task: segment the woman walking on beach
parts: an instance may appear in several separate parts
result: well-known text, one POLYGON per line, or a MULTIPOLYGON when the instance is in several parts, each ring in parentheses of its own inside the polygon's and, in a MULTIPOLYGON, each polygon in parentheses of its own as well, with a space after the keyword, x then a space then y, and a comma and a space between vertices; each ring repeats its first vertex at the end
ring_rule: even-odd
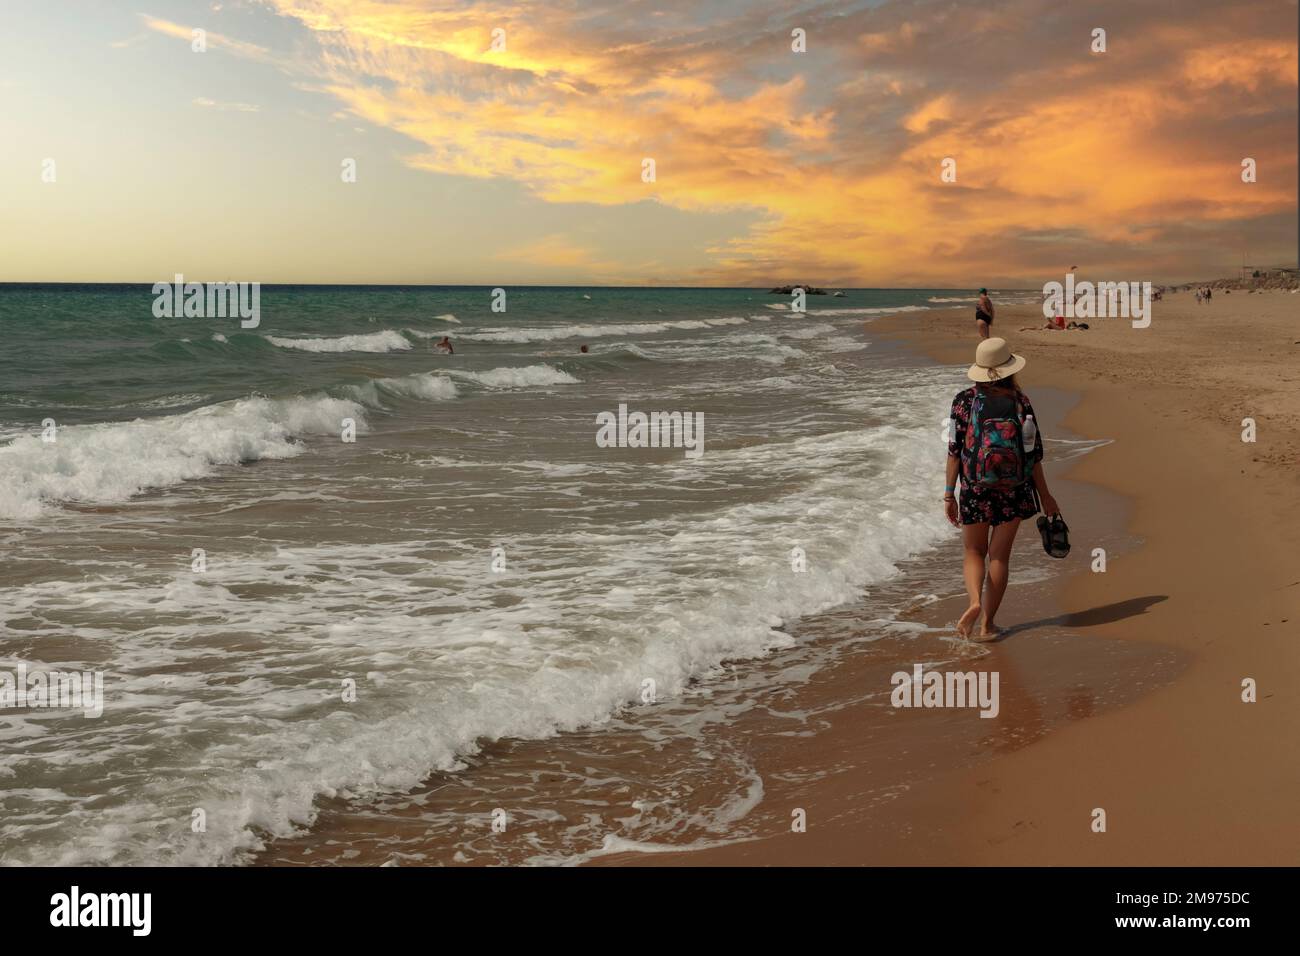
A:
POLYGON ((1007 587, 1010 556, 1020 522, 1038 512, 1035 490, 1046 514, 1057 514, 1057 505, 1048 488, 1042 466, 1043 441, 1031 403, 1018 386, 1015 375, 1027 365, 1024 357, 1013 355, 1005 339, 993 337, 980 342, 967 376, 977 384, 956 394, 952 405, 944 500, 945 513, 951 523, 962 528, 964 541, 964 577, 970 605, 957 624, 958 634, 969 638, 982 611, 983 621, 977 639, 990 640, 1000 632, 994 621, 1007 587), (961 482, 960 505, 955 492, 959 475, 961 482))

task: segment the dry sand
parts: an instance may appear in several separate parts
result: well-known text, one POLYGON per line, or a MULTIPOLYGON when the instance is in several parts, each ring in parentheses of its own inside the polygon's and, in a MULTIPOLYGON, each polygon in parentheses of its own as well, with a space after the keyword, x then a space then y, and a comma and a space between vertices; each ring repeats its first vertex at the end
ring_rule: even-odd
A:
MULTIPOLYGON (((1029 393, 1048 385, 1083 393, 1065 421, 1076 434, 1113 440, 1070 468, 1069 478, 1115 492, 1132 503, 1101 516, 1082 507, 1085 485, 1053 487, 1072 528, 1074 573, 1059 594, 1068 614, 1058 621, 1015 621, 1012 594, 1001 622, 1012 630, 979 665, 1003 670, 1003 715, 976 748, 978 759, 939 767, 896 799, 864 807, 865 777, 886 761, 928 765, 945 758, 943 747, 867 752, 847 707, 812 736, 772 739, 763 755, 772 834, 753 841, 684 853, 621 853, 600 858, 603 864, 865 864, 1294 865, 1300 858, 1300 523, 1295 504, 1300 498, 1300 295, 1240 292, 1198 307, 1190 292, 1165 296, 1146 330, 1119 319, 1093 319, 1090 331, 1047 331, 1038 308, 999 308, 994 329, 1030 360, 1021 382, 1029 393), (1105 574, 1089 571, 1089 552, 1107 518, 1126 524, 1141 546, 1111 555, 1105 574), (789 832, 789 807, 808 811, 808 832, 789 832), (1258 683, 1258 702, 1242 702, 1242 681, 1258 683), (1256 421, 1257 442, 1242 442, 1243 418, 1256 421), (1106 833, 1092 832, 1094 808, 1106 810, 1106 833), (1051 623, 1063 624, 1068 637, 1047 637, 1051 623), (1054 702, 1066 719, 1048 719, 1044 711, 1054 702), (1106 706, 1093 706, 1098 688, 1106 706)), ((900 336, 941 363, 970 362, 976 343, 972 311, 965 309, 901 316, 872 323, 871 333, 900 336)), ((822 690, 850 694, 865 676, 840 672, 822 690)), ((1039 546, 1028 526, 1016 552, 1039 546)))

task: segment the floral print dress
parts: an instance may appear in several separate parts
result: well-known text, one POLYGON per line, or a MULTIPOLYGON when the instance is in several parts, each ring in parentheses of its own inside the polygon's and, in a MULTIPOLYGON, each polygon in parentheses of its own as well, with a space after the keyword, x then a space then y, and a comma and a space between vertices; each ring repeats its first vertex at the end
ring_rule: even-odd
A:
MULTIPOLYGON (((1034 497, 1032 477, 1010 493, 968 487, 964 461, 959 468, 961 488, 959 499, 960 520, 963 525, 986 523, 994 525, 1031 517, 1039 511, 1034 497)), ((950 414, 951 426, 948 454, 960 460, 970 431, 971 415, 978 385, 957 393, 953 401, 950 414)), ((1027 464, 1030 468, 1043 459, 1043 432, 1027 395, 1019 391, 1018 396, 1025 416, 1033 415, 1038 432, 1034 450, 1027 455, 1027 464)))

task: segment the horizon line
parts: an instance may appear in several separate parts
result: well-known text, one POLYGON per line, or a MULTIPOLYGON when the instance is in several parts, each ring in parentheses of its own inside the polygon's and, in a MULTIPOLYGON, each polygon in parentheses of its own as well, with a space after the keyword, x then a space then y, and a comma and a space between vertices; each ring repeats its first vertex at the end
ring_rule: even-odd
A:
MULTIPOLYGON (((769 285, 674 285, 670 284, 634 285, 568 283, 494 283, 382 282, 272 282, 258 281, 259 288, 342 288, 485 289, 503 288, 544 289, 683 290, 754 291, 776 294, 769 285)), ((1000 287, 986 282, 982 285, 960 286, 925 285, 885 286, 824 285, 807 282, 806 287, 848 291, 978 291, 980 287, 999 288, 1003 291, 1041 291, 1038 286, 1005 285, 1000 287)), ((153 286, 164 280, 0 280, 0 290, 18 287, 84 286, 118 287, 153 286)), ((1241 277, 1229 274, 1211 278, 1180 280, 1143 280, 1158 286, 1172 286, 1225 280, 1241 277)), ((1257 269, 1262 273, 1300 270, 1293 266, 1271 266, 1257 269)), ((242 281, 225 279, 221 280, 192 280, 201 283, 242 281)), ((805 284, 796 282, 777 284, 798 286, 805 284)))

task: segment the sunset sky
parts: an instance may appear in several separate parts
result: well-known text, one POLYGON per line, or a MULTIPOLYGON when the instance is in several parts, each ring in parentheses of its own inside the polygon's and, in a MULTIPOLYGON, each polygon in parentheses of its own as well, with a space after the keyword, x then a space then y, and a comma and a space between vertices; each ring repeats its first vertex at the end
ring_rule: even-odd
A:
POLYGON ((426 0, 144 0, 3 0, 0 32, 0 281, 142 281, 169 279, 372 283, 761 285, 798 280, 836 286, 1039 286, 1077 264, 1088 277, 1165 282, 1228 275, 1241 266, 1297 263, 1297 10, 1295 0, 1249 2, 998 0, 829 3, 704 1, 461 3, 426 0), (1242 183, 1243 158, 1256 159, 1258 182, 1242 183), (943 158, 956 160, 956 183, 940 181, 943 158), (793 29, 806 30, 807 53, 791 50, 793 29), (341 181, 342 162, 356 159, 357 182, 341 181), (1091 52, 1096 27, 1106 29, 1106 53, 1091 52), (207 52, 191 50, 194 28, 206 30, 207 52), (642 182, 642 159, 655 159, 656 181, 642 182), (492 50, 493 29, 504 30, 505 50, 492 50), (41 181, 51 158, 56 181, 41 181))

